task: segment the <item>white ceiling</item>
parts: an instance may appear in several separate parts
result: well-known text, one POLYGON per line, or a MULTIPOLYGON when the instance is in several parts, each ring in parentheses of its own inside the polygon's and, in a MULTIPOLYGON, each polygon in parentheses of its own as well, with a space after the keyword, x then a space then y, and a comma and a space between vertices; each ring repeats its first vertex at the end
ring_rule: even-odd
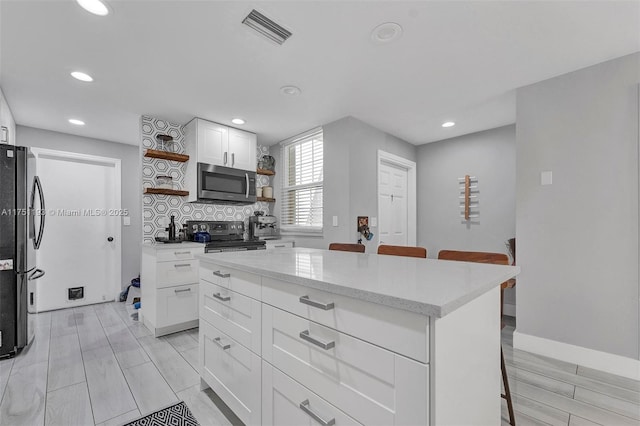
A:
POLYGON ((271 144, 318 125, 350 115, 417 145, 515 122, 515 88, 640 50, 640 2, 448 1, 437 2, 297 1, 107 1, 113 13, 103 18, 86 13, 74 0, 2 1, 0 5, 0 82, 18 124, 136 145, 139 139, 139 117, 144 114, 186 124, 194 115, 227 124, 234 116, 246 119, 245 129, 258 133, 259 143, 271 144), (253 7, 294 32, 282 47, 265 41, 240 22, 253 7), (384 46, 371 43, 370 31, 380 23, 397 22, 405 29, 402 38, 384 46), (68 76, 75 69, 94 75, 95 83, 81 83, 68 76), (303 93, 297 97, 284 97, 278 88, 290 84, 300 87, 303 93), (66 122, 74 116, 88 123, 80 128, 66 122), (457 126, 444 130, 440 125, 445 120, 455 120, 457 126))

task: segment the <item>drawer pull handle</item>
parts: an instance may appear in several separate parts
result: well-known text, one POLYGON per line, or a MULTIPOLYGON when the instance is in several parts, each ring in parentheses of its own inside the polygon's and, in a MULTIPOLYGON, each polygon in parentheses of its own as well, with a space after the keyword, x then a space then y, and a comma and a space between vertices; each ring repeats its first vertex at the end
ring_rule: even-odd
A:
POLYGON ((308 295, 304 295, 306 296, 301 296, 299 299, 300 303, 301 303, 318 308, 325 310, 330 310, 335 308, 334 303, 332 302, 325 304, 311 300, 308 295))
POLYGON ((213 297, 219 300, 227 302, 228 301, 230 301, 231 297, 229 296, 222 296, 221 293, 218 292, 213 294, 213 297))
POLYGON ((192 253, 189 251, 176 251, 175 250, 174 255, 178 256, 179 255, 189 255, 192 253))
POLYGON ((188 264, 176 264, 175 263, 174 268, 186 267, 190 267, 192 265, 188 264))
POLYGON ((214 270, 213 275, 223 278, 228 278, 230 277, 230 273, 223 273, 220 271, 215 271, 214 270))
POLYGON ((221 341, 221 337, 217 337, 212 340, 223 350, 227 350, 230 349, 231 345, 229 343, 225 344, 224 345, 221 341))
POLYGON ((191 290, 191 288, 187 288, 185 289, 175 289, 174 291, 175 293, 190 292, 191 290))
POLYGON ((283 248, 286 246, 283 244, 281 245, 275 245, 274 248, 283 248))
POLYGON ((335 343, 334 341, 326 342, 326 343, 316 339, 309 334, 309 330, 305 330, 301 332, 300 331, 299 337, 304 340, 317 346, 325 350, 328 350, 335 347, 335 343))
POLYGON ((331 426, 335 425, 335 417, 329 420, 325 420, 311 410, 309 400, 307 399, 299 404, 299 408, 308 415, 323 426, 331 426))

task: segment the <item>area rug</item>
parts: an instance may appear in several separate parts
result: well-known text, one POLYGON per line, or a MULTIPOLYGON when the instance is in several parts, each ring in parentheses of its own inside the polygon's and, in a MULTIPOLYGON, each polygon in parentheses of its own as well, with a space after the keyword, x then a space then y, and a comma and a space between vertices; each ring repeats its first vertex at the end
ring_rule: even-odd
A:
POLYGON ((199 426, 199 424, 185 403, 182 400, 181 402, 142 417, 129 423, 127 423, 123 426, 164 426, 168 425, 183 426, 199 426))

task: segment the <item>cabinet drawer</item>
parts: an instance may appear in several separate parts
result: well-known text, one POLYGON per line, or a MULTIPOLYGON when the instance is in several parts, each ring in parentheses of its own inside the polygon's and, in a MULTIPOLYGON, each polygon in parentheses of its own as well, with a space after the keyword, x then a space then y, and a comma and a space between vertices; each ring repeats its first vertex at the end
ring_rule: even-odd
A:
POLYGON ((243 422, 248 425, 260 425, 261 413, 261 358, 255 354, 206 321, 201 321, 199 334, 200 340, 200 357, 202 364, 202 377, 205 381, 243 422))
POLYGON ((264 277, 262 281, 262 301, 271 305, 380 346, 427 364, 429 351, 429 317, 364 301, 309 288, 264 277))
POLYGON ((181 248, 177 247, 172 249, 158 249, 156 252, 156 258, 157 262, 174 261, 190 260, 195 259, 195 254, 199 254, 204 253, 204 247, 200 248, 181 248))
POLYGON ((157 269, 157 288, 167 287, 184 284, 198 283, 198 260, 184 260, 186 261, 166 262, 159 262, 156 267, 157 269))
POLYGON ((217 285, 201 280, 200 289, 200 317, 231 337, 260 356, 261 350, 261 302, 217 285))
POLYGON ((263 361, 262 372, 262 425, 267 426, 298 426, 302 425, 315 426, 320 425, 351 426, 362 425, 306 388, 267 363, 263 361))
POLYGON ((422 364, 324 326, 273 307, 263 304, 263 359, 267 361, 361 423, 382 425, 405 424, 428 424, 428 365, 422 364))
POLYGON ((260 300, 261 294, 261 276, 231 268, 209 264, 200 266, 200 278, 204 280, 247 296, 260 300))
POLYGON ((174 325, 198 319, 198 284, 187 285, 158 289, 157 292, 157 321, 156 326, 157 328, 174 325))

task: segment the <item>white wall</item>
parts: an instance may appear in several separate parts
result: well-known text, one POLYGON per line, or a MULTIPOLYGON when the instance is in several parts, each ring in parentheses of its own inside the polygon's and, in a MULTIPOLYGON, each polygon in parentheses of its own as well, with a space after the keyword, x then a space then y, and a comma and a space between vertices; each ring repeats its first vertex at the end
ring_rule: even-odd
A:
POLYGON ((138 276, 140 272, 140 256, 141 252, 140 243, 142 238, 141 211, 141 175, 139 159, 139 147, 66 134, 23 126, 18 126, 16 144, 20 146, 35 147, 121 159, 122 205, 123 210, 128 208, 132 226, 122 226, 122 273, 121 282, 123 287, 129 284, 131 279, 138 276))
POLYGON ((640 79, 640 54, 636 53, 519 89, 517 93, 517 204, 516 214, 517 258, 522 271, 518 278, 517 332, 639 360, 638 215, 638 83, 640 79), (553 171, 553 185, 540 186, 541 171, 553 171))
MULTIPOLYGON (((428 258, 437 258, 439 251, 445 249, 509 253, 505 244, 509 238, 515 237, 515 192, 516 188, 515 135, 515 124, 419 146, 417 155, 418 201, 418 245, 428 248, 428 258), (461 216, 459 179, 467 174, 477 177, 479 194, 479 216, 468 223, 461 216)), ((515 289, 505 292, 505 304, 515 305, 515 289)))
MULTIPOLYGON (((323 125, 324 149, 324 186, 323 225, 324 231, 322 237, 294 237, 297 246, 320 248, 327 248, 331 242, 355 243, 357 239, 357 216, 377 216, 377 151, 380 149, 416 162, 416 147, 396 137, 379 130, 353 117, 346 117, 339 120, 323 125), (338 216, 338 227, 332 227, 332 219, 334 215, 338 216)), ((275 197, 279 198, 282 175, 282 158, 280 145, 273 145, 270 151, 276 159, 277 176, 274 180, 275 197)), ((371 241, 363 241, 367 247, 365 252, 376 253, 378 242, 378 229, 372 228, 375 236, 371 241)), ((276 201, 274 214, 279 217, 280 207, 276 201)))

